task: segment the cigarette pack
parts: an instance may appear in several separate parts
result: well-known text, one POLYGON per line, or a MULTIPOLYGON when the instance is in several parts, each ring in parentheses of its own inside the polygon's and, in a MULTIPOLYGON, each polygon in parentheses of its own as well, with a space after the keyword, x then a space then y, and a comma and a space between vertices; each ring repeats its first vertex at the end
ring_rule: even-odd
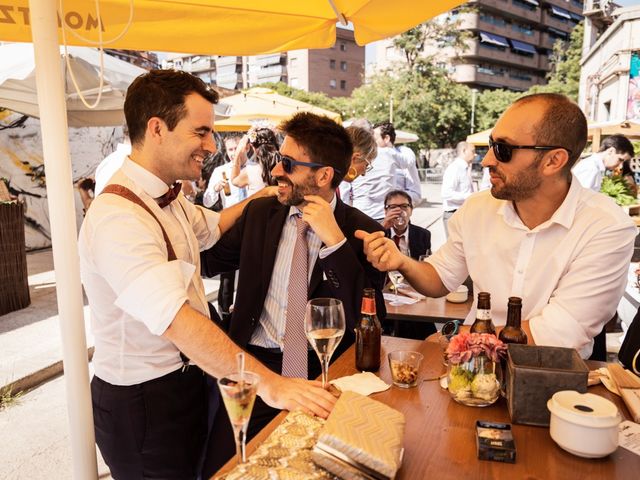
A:
POLYGON ((477 452, 478 458, 482 460, 489 460, 510 463, 515 463, 516 457, 516 451, 510 424, 481 421, 479 419, 476 423, 476 430, 477 452))

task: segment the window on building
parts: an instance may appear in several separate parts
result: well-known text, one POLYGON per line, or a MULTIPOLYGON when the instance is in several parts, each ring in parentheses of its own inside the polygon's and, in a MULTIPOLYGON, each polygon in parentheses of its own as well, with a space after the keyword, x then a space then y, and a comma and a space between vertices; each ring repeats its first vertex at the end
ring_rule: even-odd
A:
POLYGON ((343 71, 347 71, 347 62, 345 61, 341 61, 340 64, 340 69, 343 71))
POLYGON ((330 67, 331 69, 335 69, 336 67, 336 60, 334 59, 330 59, 330 67))
POLYGON ((329 82, 329 84, 330 88, 335 89, 337 85, 337 83, 335 79, 331 79, 329 82))
POLYGON ((608 101, 603 103, 603 107, 605 112, 605 121, 609 121, 611 118, 611 101, 608 101))
POLYGON ((292 67, 296 67, 297 65, 297 58, 290 58, 289 61, 289 66, 292 67))
POLYGON ((536 0, 512 0, 513 5, 526 10, 532 11, 536 11, 540 3, 536 0))
POLYGON ((385 52, 385 58, 388 59, 393 59, 396 55, 396 50, 394 46, 387 46, 385 52))
POLYGON ((340 89, 342 90, 346 90, 346 80, 341 80, 340 83, 340 89))
POLYGON ((347 47, 345 42, 340 42, 340 50, 344 52, 345 51, 347 50, 347 47))
POLYGON ((495 16, 485 12, 480 12, 479 16, 480 20, 486 23, 502 27, 506 26, 506 21, 504 18, 495 16))
POLYGON ((521 33, 528 36, 533 36, 534 32, 532 25, 522 23, 514 22, 512 25, 512 30, 516 32, 521 33))
POLYGON ((297 88, 299 88, 299 79, 295 77, 291 77, 290 80, 290 86, 297 88))

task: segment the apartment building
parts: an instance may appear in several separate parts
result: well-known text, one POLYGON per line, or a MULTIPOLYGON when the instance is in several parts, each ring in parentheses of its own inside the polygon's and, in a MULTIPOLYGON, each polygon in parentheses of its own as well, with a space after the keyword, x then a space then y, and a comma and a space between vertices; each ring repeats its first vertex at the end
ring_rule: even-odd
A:
MULTIPOLYGON (((448 69, 453 80, 477 89, 489 89, 504 88, 517 91, 524 91, 534 85, 545 83, 545 76, 550 69, 549 56, 556 40, 567 40, 572 29, 582 20, 583 0, 473 0, 466 4, 475 10, 471 13, 460 13, 456 10, 447 14, 457 19, 461 29, 470 32, 471 36, 464 51, 456 52, 449 48, 442 49, 432 45, 425 47, 425 55, 435 55, 436 62, 448 69)), ((401 53, 393 48, 392 40, 386 40, 377 51, 377 69, 391 67, 395 62, 403 60, 401 53)))
MULTIPOLYGON (((581 69, 579 104, 586 115, 589 121, 599 124, 608 123, 640 122, 640 6, 617 8, 617 5, 597 0, 587 0, 585 7, 585 29, 581 69)), ((623 128, 631 128, 625 125, 618 133, 628 134, 623 128)))
POLYGON ((232 90, 248 88, 267 82, 283 82, 293 87, 309 91, 322 92, 330 96, 349 96, 354 89, 362 84, 364 73, 365 49, 355 43, 353 31, 337 27, 337 39, 333 47, 326 49, 303 49, 286 52, 245 57, 233 56, 171 55, 163 63, 164 68, 174 68, 184 70, 198 76, 208 83, 232 90))

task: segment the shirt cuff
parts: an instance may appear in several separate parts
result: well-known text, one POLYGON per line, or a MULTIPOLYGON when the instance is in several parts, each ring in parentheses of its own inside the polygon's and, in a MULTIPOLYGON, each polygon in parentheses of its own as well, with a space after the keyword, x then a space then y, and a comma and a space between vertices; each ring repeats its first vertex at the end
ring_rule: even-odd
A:
POLYGON ((319 254, 319 258, 323 259, 327 257, 336 251, 345 244, 347 240, 345 236, 342 241, 339 242, 335 245, 331 247, 324 247, 320 249, 319 254))
POLYGON ((189 300, 187 290, 196 269, 195 266, 182 260, 177 260, 159 264, 148 270, 125 288, 115 301, 115 305, 137 320, 145 324, 151 333, 159 336, 163 334, 175 317, 182 305, 189 300))
POLYGON ((582 325, 577 321, 565 310, 556 304, 550 303, 544 307, 542 314, 533 317, 529 319, 529 327, 533 337, 534 342, 538 345, 563 347, 576 349, 582 358, 587 358, 591 355, 593 347, 593 340, 587 336, 582 325))

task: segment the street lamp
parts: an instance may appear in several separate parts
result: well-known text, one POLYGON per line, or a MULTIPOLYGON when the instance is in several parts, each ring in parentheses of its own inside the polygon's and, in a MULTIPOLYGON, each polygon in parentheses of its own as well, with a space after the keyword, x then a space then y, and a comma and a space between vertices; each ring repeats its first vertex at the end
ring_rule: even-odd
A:
POLYGON ((471 105, 471 110, 470 129, 470 133, 473 134, 475 130, 475 112, 476 98, 478 91, 478 90, 474 88, 470 90, 472 94, 471 105))

